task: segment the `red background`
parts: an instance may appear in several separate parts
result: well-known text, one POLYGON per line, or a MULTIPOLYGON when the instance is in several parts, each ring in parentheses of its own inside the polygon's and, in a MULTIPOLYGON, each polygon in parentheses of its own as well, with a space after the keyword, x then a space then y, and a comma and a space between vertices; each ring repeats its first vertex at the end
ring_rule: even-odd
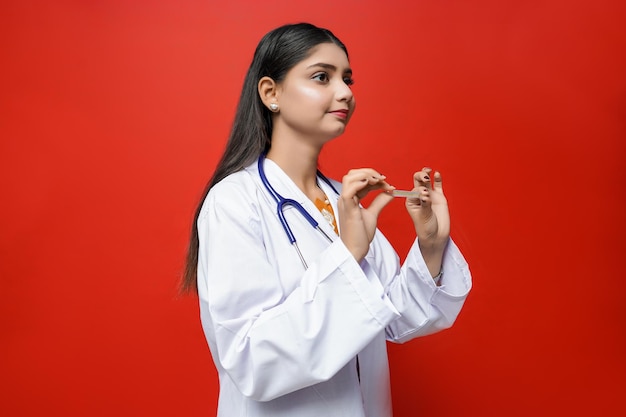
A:
MULTIPOLYGON (((351 167, 372 166, 386 174, 397 187, 409 187, 412 172, 426 164, 441 169, 452 209, 453 235, 471 264, 475 286, 456 325, 451 330, 390 349, 395 416, 479 416, 624 415, 626 318, 624 305, 626 106, 626 3, 618 0, 504 2, 497 0, 461 1, 193 1, 12 1, 0 5, 1 82, 0 105, 0 414, 7 416, 61 415, 66 416, 213 416, 217 391, 216 375, 200 327, 196 297, 177 297, 176 286, 182 267, 193 210, 225 142, 245 72, 259 37, 272 28, 288 22, 307 21, 330 28, 348 45, 355 74, 358 108, 347 134, 327 147, 321 165, 328 176, 339 177, 351 167)), ((380 226, 404 257, 413 235, 401 202, 396 202, 383 213, 380 226)))

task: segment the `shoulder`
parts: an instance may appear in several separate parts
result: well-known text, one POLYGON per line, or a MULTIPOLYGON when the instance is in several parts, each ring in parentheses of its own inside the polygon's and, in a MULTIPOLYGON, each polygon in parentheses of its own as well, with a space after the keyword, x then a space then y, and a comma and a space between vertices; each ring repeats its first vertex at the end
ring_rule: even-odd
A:
POLYGON ((204 218, 211 213, 215 214, 221 212, 230 215, 245 214, 248 216, 257 211, 259 195, 257 183, 252 172, 247 168, 229 175, 213 186, 204 200, 200 214, 200 218, 204 218))

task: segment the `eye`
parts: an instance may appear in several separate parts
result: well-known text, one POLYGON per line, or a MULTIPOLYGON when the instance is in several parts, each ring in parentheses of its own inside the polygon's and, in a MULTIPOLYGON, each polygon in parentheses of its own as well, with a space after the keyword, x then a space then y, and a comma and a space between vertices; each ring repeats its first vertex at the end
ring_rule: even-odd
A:
POLYGON ((344 77, 343 80, 346 85, 351 86, 355 83, 354 79, 350 77, 344 77))
POLYGON ((314 80, 315 80, 319 81, 323 83, 327 83, 329 81, 329 77, 328 73, 324 72, 319 72, 315 74, 314 74, 312 78, 314 80))

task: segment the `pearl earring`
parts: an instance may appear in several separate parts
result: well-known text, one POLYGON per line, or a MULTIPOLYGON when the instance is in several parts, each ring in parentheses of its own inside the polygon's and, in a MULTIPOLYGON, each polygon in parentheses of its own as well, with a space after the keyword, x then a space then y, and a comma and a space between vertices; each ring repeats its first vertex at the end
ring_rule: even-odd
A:
POLYGON ((279 107, 278 104, 274 103, 271 103, 269 106, 269 107, 272 112, 276 112, 277 111, 279 107))

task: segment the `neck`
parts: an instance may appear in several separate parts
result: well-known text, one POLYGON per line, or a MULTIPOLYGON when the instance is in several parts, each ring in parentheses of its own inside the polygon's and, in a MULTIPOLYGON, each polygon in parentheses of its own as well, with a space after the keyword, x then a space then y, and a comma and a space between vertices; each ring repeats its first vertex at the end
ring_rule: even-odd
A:
POLYGON ((323 194, 317 185, 317 175, 318 159, 321 147, 317 148, 308 143, 295 140, 282 141, 272 137, 272 145, 266 157, 276 163, 312 201, 320 197, 320 193, 323 194))

